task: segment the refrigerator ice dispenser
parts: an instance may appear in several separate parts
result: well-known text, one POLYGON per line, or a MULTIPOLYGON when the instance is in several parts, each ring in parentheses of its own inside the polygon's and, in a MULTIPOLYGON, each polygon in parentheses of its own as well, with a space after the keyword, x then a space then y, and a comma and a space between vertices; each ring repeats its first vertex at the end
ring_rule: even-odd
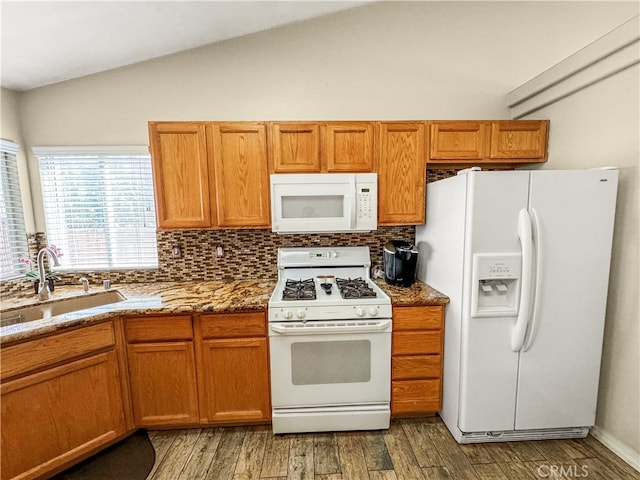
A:
POLYGON ((474 254, 473 259, 473 275, 471 303, 471 317, 494 317, 517 316, 518 310, 521 269, 521 254, 474 254))

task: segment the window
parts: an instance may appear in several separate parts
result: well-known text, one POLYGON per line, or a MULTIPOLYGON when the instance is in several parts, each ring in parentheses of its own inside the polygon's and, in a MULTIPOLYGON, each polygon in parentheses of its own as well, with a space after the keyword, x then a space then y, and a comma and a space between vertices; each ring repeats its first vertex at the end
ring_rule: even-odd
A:
POLYGON ((18 145, 4 140, 0 140, 0 280, 15 278, 25 273, 28 268, 26 264, 19 262, 19 257, 28 257, 28 248, 24 220, 24 216, 20 191, 17 163, 17 157, 18 145))
POLYGON ((113 269, 154 268, 158 266, 156 236, 156 227, 151 162, 146 147, 37 147, 32 150, 39 159, 48 244, 55 244, 64 254, 60 259, 60 269, 108 270, 113 269))

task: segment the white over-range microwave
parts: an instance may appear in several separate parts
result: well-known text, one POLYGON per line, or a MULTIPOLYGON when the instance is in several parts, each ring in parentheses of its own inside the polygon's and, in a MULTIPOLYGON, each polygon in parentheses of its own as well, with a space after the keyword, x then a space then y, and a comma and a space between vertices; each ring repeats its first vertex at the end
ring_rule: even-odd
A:
POLYGON ((373 173, 363 174, 271 174, 271 197, 272 231, 279 233, 365 232, 377 229, 377 174, 373 173))

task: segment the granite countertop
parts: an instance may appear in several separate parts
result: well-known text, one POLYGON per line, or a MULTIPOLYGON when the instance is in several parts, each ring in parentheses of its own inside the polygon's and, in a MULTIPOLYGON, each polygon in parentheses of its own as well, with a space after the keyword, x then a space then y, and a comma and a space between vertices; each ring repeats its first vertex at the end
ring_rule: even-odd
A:
MULTIPOLYGON (((35 321, 14 324, 0 327, 0 345, 6 345, 37 336, 49 334, 67 328, 76 327, 110 319, 116 315, 189 314, 197 312, 226 313, 254 311, 263 311, 267 309, 269 298, 277 281, 269 279, 249 280, 194 282, 176 282, 114 285, 112 290, 116 290, 126 297, 124 301, 35 321)), ((417 282, 411 287, 399 287, 388 285, 383 281, 375 281, 391 298, 392 304, 398 306, 440 305, 448 303, 449 299, 443 294, 421 282, 417 282)), ((2 313, 9 311, 40 304, 34 294, 26 292, 2 299, 2 313)), ((58 286, 46 304, 80 296, 101 294, 104 290, 94 287, 86 295, 80 287, 75 286, 58 286)))
MULTIPOLYGON (((225 313, 266 310, 269 298, 275 286, 275 280, 259 279, 247 281, 174 282, 142 284, 125 284, 113 285, 112 290, 116 290, 126 297, 125 301, 61 315, 50 318, 0 327, 0 345, 5 345, 67 328, 90 324, 112 318, 117 315, 173 314, 198 312, 225 313)), ((79 286, 57 286, 48 303, 85 295, 97 294, 105 291, 95 287, 85 294, 79 286)), ((2 313, 19 308, 33 306, 39 303, 35 294, 29 293, 2 299, 2 313)))
POLYGON ((382 280, 374 280, 379 287, 388 294, 394 306, 417 306, 440 305, 444 305, 449 302, 449 298, 445 295, 426 284, 420 281, 416 281, 411 287, 403 287, 390 285, 382 280))

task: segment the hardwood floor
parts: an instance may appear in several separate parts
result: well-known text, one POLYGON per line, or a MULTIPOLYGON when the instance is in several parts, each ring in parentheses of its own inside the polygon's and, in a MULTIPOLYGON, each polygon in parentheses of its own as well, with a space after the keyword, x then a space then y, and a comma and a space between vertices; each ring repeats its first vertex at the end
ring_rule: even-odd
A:
POLYGON ((494 480, 526 480, 568 478, 580 478, 592 480, 623 480, 640 479, 639 474, 591 436, 584 439, 465 445, 458 445, 438 417, 395 420, 388 431, 273 435, 269 426, 255 426, 163 431, 150 431, 149 435, 156 451, 156 462, 147 480, 209 479, 216 480, 248 480, 252 479, 287 480, 428 480, 455 479, 494 480))

